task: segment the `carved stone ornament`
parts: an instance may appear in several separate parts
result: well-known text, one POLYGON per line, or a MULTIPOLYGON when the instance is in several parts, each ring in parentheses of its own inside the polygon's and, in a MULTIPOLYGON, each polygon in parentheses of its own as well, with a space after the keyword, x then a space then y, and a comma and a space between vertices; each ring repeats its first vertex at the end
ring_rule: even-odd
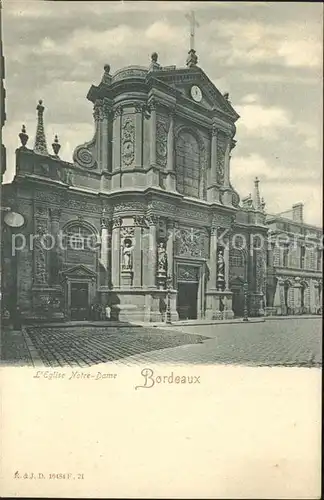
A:
POLYGON ((113 228, 120 228, 122 224, 122 219, 119 217, 115 218, 113 220, 113 228))
POLYGON ((101 227, 101 229, 108 229, 109 231, 111 224, 111 223, 110 219, 103 217, 102 217, 100 221, 101 227))
POLYGON ((46 234, 48 229, 47 224, 47 219, 35 219, 36 237, 34 241, 34 261, 35 265, 34 282, 38 284, 47 284, 46 256, 46 251, 41 241, 42 237, 46 234))
POLYGON ((198 267, 192 266, 179 265, 178 268, 178 280, 181 281, 195 281, 195 282, 199 281, 199 271, 198 267))
POLYGON ((135 156, 135 134, 134 117, 131 115, 127 115, 129 116, 124 117, 122 127, 122 160, 124 165, 130 165, 133 163, 135 156))
POLYGON ((50 211, 51 219, 54 223, 54 221, 58 222, 60 218, 61 214, 61 210, 56 208, 50 208, 50 211))
POLYGON ((146 209, 146 204, 139 201, 129 200, 131 201, 120 202, 122 203, 117 203, 114 207, 114 212, 121 212, 119 213, 126 212, 144 212, 146 209))
POLYGON ((96 100, 94 105, 93 116, 95 121, 103 121, 104 117, 105 119, 103 105, 103 100, 96 100))
POLYGON ((217 177, 217 181, 219 184, 223 184, 224 182, 225 161, 225 146, 222 142, 217 145, 217 162, 216 160, 217 168, 216 173, 217 177))
POLYGON ((115 119, 121 116, 122 114, 122 108, 123 107, 119 106, 113 109, 114 120, 115 119))
POLYGON ((128 237, 133 238, 135 233, 135 229, 134 227, 126 226, 122 226, 120 232, 121 239, 122 238, 126 238, 128 237))
POLYGON ((135 215, 134 218, 134 225, 137 227, 145 227, 147 226, 147 222, 145 217, 140 215, 135 215))
POLYGON ((48 215, 48 211, 47 207, 42 205, 36 204, 35 207, 35 215, 39 217, 47 217, 48 215))
POLYGON ((154 214, 151 214, 146 217, 147 223, 150 226, 156 226, 158 224, 159 220, 159 216, 158 216, 154 214))
POLYGON ((156 151, 157 157, 156 159, 158 164, 165 167, 167 162, 167 146, 168 126, 169 126, 167 118, 160 115, 157 120, 156 137, 156 151))
POLYGON ((181 256, 199 257, 206 258, 207 256, 206 247, 206 243, 207 233, 205 229, 201 228, 177 228, 175 231, 175 247, 176 255, 181 256))

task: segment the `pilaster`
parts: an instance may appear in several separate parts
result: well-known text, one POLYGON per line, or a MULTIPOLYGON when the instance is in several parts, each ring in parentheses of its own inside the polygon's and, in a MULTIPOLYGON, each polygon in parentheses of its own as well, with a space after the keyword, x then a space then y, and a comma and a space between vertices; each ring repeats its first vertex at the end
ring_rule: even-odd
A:
POLYGON ((219 187, 217 181, 217 138, 218 140, 217 134, 218 134, 216 125, 214 123, 212 127, 211 138, 211 158, 210 169, 209 184, 207 190, 207 201, 212 202, 219 202, 220 198, 219 187))
POLYGON ((113 288, 117 288, 120 287, 120 253, 121 255, 120 246, 120 230, 122 222, 122 218, 114 218, 113 221, 112 233, 111 256, 112 261, 111 266, 111 271, 112 275, 111 279, 113 288))
POLYGON ((167 144, 167 179, 166 183, 168 191, 176 191, 176 178, 174 162, 174 123, 175 115, 174 110, 171 110, 170 115, 170 120, 168 133, 167 144))
POLYGON ((137 103, 135 106, 135 168, 139 168, 143 167, 143 103, 137 103))

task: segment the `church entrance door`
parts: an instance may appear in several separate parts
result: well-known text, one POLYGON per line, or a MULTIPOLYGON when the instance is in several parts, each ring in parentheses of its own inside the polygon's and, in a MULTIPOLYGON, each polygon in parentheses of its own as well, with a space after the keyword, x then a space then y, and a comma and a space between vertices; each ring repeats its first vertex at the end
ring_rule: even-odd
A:
POLYGON ((80 320, 82 321, 88 319, 89 311, 89 287, 87 282, 76 282, 71 284, 71 316, 71 320, 80 320))
POLYGON ((198 283, 178 282, 178 308, 179 320, 193 319, 197 319, 197 305, 198 287, 198 283))
POLYGON ((231 282, 230 287, 231 290, 233 294, 232 297, 232 308, 234 315, 234 317, 243 317, 244 313, 244 294, 243 283, 244 285, 243 279, 237 278, 231 282))

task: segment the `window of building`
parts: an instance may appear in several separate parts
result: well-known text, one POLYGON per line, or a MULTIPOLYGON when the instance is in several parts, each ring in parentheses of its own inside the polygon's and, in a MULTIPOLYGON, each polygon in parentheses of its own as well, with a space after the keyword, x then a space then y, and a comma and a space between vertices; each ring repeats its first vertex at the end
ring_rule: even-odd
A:
POLYGON ((64 232, 63 242, 66 253, 66 260, 70 263, 81 263, 87 265, 87 264, 94 265, 94 252, 96 249, 97 238, 93 231, 86 226, 75 223, 77 224, 70 225, 64 232))
POLYGON ((199 198, 200 173, 200 156, 198 143, 194 136, 187 132, 182 132, 179 136, 176 145, 176 183, 177 191, 184 195, 199 198))
POLYGON ((305 258, 306 252, 306 248, 305 246, 301 246, 300 251, 300 268, 303 269, 304 269, 305 265, 305 258))
POLYGON ((270 267, 273 265, 272 253, 272 250, 270 250, 268 249, 266 253, 266 264, 269 268, 270 267))

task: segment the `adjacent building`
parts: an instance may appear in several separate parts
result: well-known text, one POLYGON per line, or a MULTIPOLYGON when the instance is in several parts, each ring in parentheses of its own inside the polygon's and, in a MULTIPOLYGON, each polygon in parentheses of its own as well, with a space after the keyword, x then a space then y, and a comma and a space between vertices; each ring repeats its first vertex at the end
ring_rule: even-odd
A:
POLYGON ((242 200, 231 182, 230 167, 236 129, 235 124, 239 117, 229 100, 228 94, 222 94, 199 66, 196 52, 190 49, 185 67, 161 66, 155 52, 148 67, 130 66, 111 73, 109 65, 105 66, 101 83, 91 86, 87 98, 92 103, 95 131, 93 138, 75 149, 72 162, 62 161, 59 156, 60 146, 58 138, 54 139, 50 153, 44 131, 44 104, 40 101, 37 107, 37 127, 35 145, 29 149, 27 132, 24 126, 19 136, 22 144, 16 151, 16 174, 12 184, 4 186, 5 203, 15 215, 15 221, 6 227, 3 257, 3 292, 6 305, 12 312, 18 306, 25 319, 57 318, 82 320, 88 318, 93 307, 110 307, 112 317, 120 320, 162 321, 165 317, 168 287, 171 300, 171 314, 173 322, 179 319, 224 319, 243 315, 244 295, 247 288, 249 315, 263 316, 266 291, 266 249, 258 240, 267 238, 268 226, 266 222, 265 205, 259 194, 259 180, 255 181, 253 195, 242 200))
POLYGON ((291 210, 280 214, 267 216, 267 224, 269 228, 267 258, 267 277, 266 310, 267 314, 283 315, 306 314, 317 314, 322 312, 322 256, 323 250, 322 231, 317 227, 304 223, 303 216, 303 203, 294 204, 291 210))

